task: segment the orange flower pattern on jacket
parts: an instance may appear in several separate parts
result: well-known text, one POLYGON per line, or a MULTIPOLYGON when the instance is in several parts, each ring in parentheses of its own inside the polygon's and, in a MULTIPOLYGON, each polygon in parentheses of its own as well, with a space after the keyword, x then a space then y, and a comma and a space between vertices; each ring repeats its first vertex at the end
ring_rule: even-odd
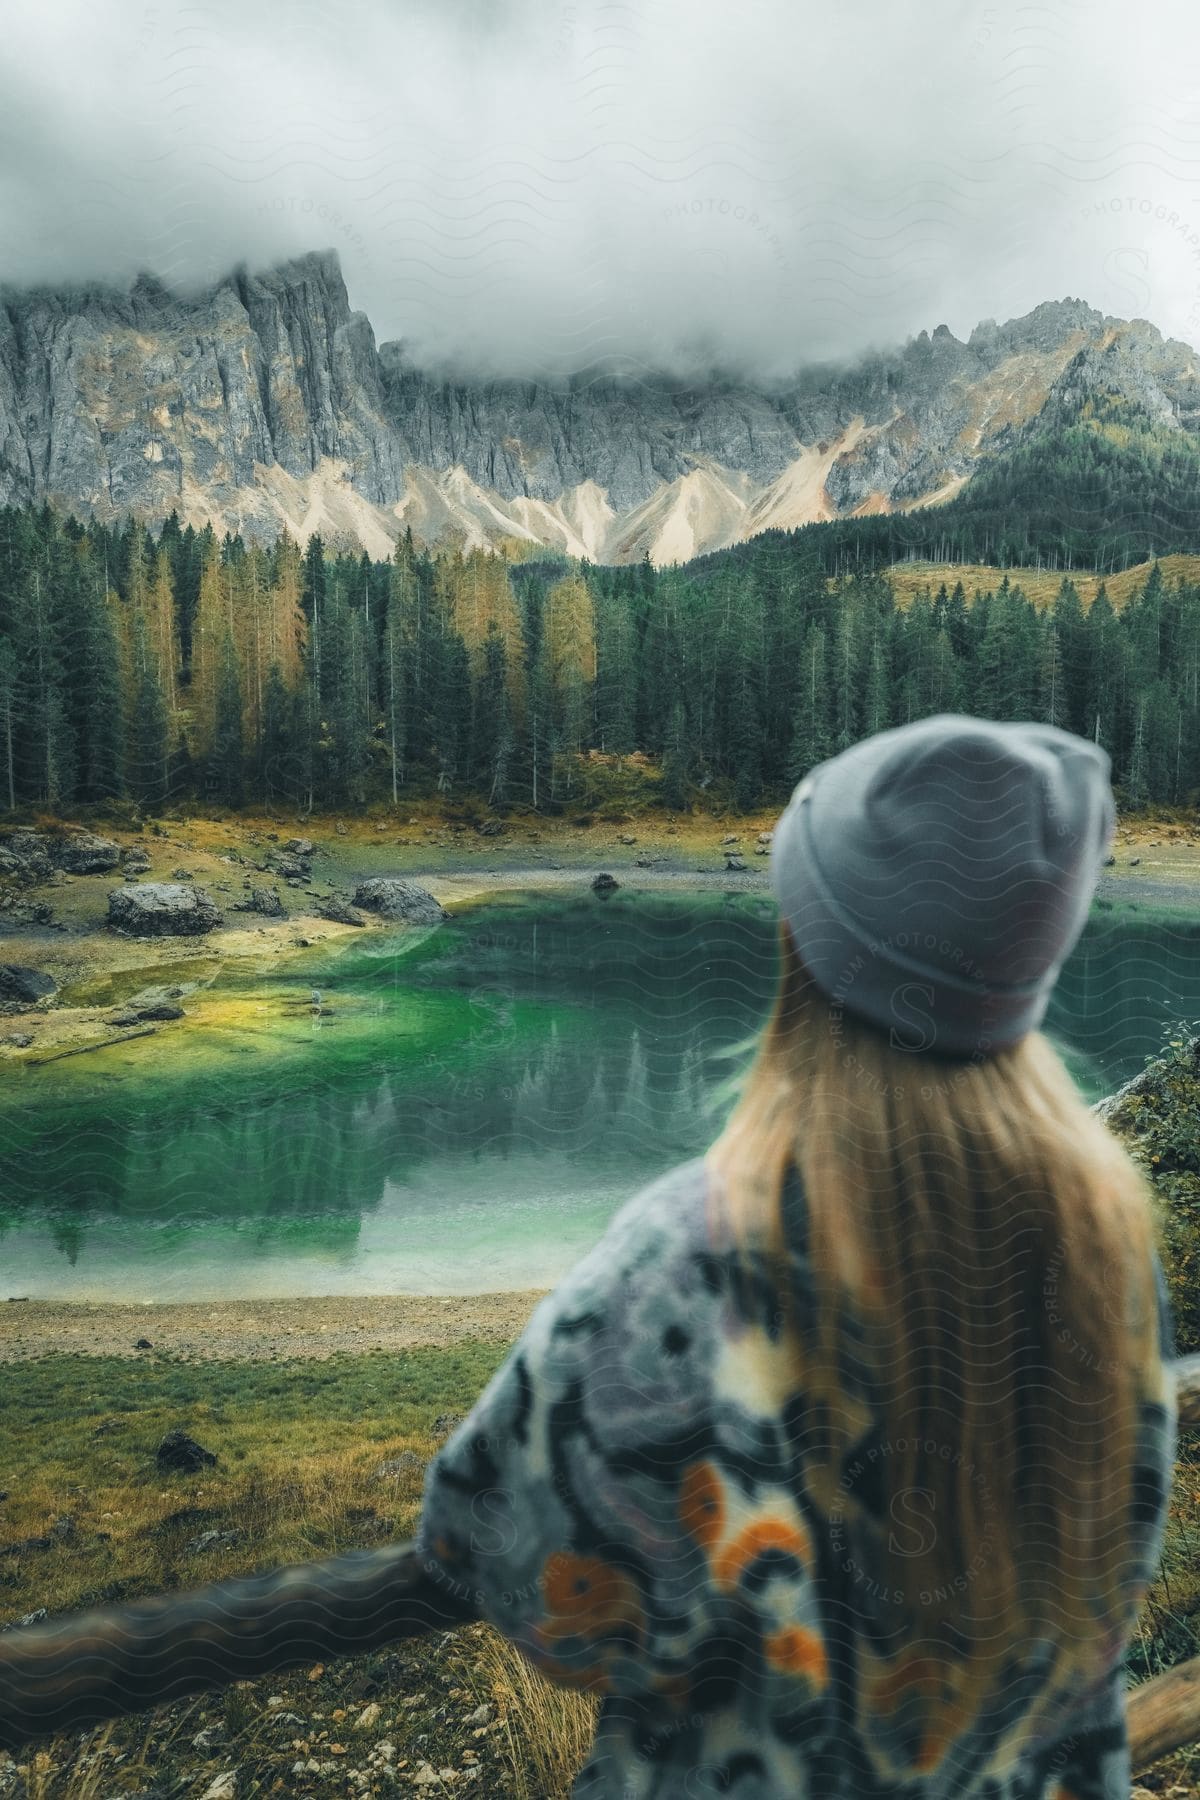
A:
POLYGON ((641 1606, 635 1584, 620 1571, 597 1556, 582 1557, 555 1550, 547 1560, 542 1575, 542 1590, 547 1611, 541 1629, 546 1638, 577 1636, 594 1639, 619 1634, 629 1638, 640 1637, 642 1628, 641 1606))
POLYGON ((812 1563, 812 1547, 809 1535, 803 1526, 775 1516, 768 1515, 749 1524, 721 1549, 714 1561, 713 1578, 719 1587, 729 1589, 759 1560, 774 1552, 797 1564, 807 1573, 812 1563))
MULTIPOLYGON (((432 1577, 469 1586, 485 1616, 552 1680, 603 1695, 594 1745, 572 1791, 576 1800, 1106 1800, 1130 1790, 1120 1646, 1157 1561, 1174 1457, 1174 1414, 1160 1393, 1146 1398, 1130 1531, 1136 1563, 1125 1592, 1095 1597, 1098 1641, 1112 1649, 1112 1673, 1091 1695, 1061 1694, 1054 1685, 1055 1645, 1024 1645, 982 1710, 967 1712, 951 1647, 937 1657, 920 1654, 903 1632, 903 1618, 872 1580, 871 1557, 891 1496, 859 1485, 835 1532, 805 1473, 806 1402, 782 1378, 799 1364, 781 1333, 780 1272, 766 1254, 733 1247, 704 1162, 696 1158, 648 1185, 620 1210, 599 1244, 543 1303, 472 1411, 429 1466, 418 1544, 432 1577)), ((882 1412, 855 1350, 854 1319, 847 1319, 844 1413, 863 1424, 852 1451, 858 1469, 887 1471, 878 1449, 882 1412)), ((796 1329, 812 1311, 804 1194, 793 1169, 783 1191, 796 1329)), ((1170 1322, 1159 1270, 1163 1348, 1170 1355, 1170 1322)))
POLYGON ((680 1484, 679 1517, 684 1529, 707 1550, 719 1541, 724 1528, 725 1508, 719 1473, 712 1463, 700 1462, 689 1466, 683 1473, 680 1484))
POLYGON ((818 1686, 824 1686, 828 1676, 828 1666, 824 1643, 819 1634, 801 1627, 793 1626, 767 1636, 764 1640, 764 1648, 768 1661, 787 1672, 807 1677, 818 1686))

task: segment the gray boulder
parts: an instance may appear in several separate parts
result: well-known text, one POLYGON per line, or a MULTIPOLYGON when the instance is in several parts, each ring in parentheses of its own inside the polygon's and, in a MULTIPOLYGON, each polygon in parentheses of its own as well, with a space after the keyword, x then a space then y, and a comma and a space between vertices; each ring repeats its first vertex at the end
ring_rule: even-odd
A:
MULTIPOLYGON (((0 913, 4 914, 6 920, 18 924, 46 926, 53 924, 53 910, 48 903, 40 901, 18 902, 14 897, 12 889, 0 888, 0 913)), ((66 929, 59 924, 56 929, 66 929)))
POLYGON ((108 898, 108 928, 128 935, 140 937, 202 935, 222 924, 222 915, 205 889, 171 883, 146 883, 110 890, 108 898))
POLYGON ((272 918, 287 918, 288 914, 277 891, 271 888, 258 887, 252 889, 245 901, 235 904, 233 910, 256 913, 261 916, 272 918))
POLYGON ((448 918, 449 914, 428 890, 419 883, 407 878, 370 878, 358 885, 354 897, 354 904, 390 920, 422 925, 436 924, 448 918))
POLYGON ((89 832, 79 832, 63 839, 54 845, 51 852, 54 863, 63 870, 75 874, 103 873, 118 866, 121 860, 121 850, 119 844, 89 832))
POLYGON ((175 1470, 186 1473, 196 1473, 217 1463, 217 1456, 202 1446, 180 1427, 168 1432, 161 1441, 156 1452, 156 1462, 160 1471, 175 1470))
POLYGON ((48 974, 32 968, 18 965, 0 964, 0 1003, 21 1006, 33 1005, 39 1000, 54 994, 56 990, 56 983, 48 974))
POLYGON ((25 881, 47 880, 52 872, 49 839, 41 833, 19 829, 0 835, 0 855, 3 859, 0 871, 25 881))
POLYGON ((365 926, 366 920, 363 913, 338 896, 332 895, 318 907, 318 915, 328 921, 354 926, 365 926))

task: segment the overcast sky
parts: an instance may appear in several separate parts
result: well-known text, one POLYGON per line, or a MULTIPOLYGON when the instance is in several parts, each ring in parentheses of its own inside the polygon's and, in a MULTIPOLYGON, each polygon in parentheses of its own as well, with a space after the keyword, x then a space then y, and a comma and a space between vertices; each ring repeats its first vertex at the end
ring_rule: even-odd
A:
POLYGON ((47 0, 4 8, 0 95, 0 280, 129 279, 146 267, 176 286, 215 280, 240 260, 256 268, 307 248, 337 249, 353 304, 368 312, 380 340, 403 337, 417 360, 508 372, 564 371, 606 356, 685 368, 699 359, 766 376, 948 324, 956 334, 1069 294, 1200 345, 1200 29, 1192 0, 1051 0, 528 0, 47 0))

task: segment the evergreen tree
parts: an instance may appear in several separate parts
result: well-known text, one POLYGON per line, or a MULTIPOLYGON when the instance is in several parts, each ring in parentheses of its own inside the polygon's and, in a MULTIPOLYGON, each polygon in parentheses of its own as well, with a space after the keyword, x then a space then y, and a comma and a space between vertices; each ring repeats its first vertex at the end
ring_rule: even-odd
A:
POLYGON ((962 685, 960 663, 954 649, 949 627, 938 630, 935 634, 931 660, 931 713, 962 712, 962 685))
POLYGON ((346 675, 341 687, 341 706, 337 728, 342 750, 346 795, 353 803, 361 806, 366 800, 370 762, 371 674, 365 610, 357 605, 348 610, 346 642, 346 675))
POLYGON ((637 632, 629 603, 623 591, 617 590, 600 601, 596 613, 596 677, 594 693, 594 736, 597 746, 603 751, 623 757, 636 747, 634 724, 637 632))
POLYGON ((853 588, 843 590, 841 610, 831 647, 830 670, 832 713, 833 748, 836 754, 852 744, 862 735, 861 724, 862 686, 860 676, 861 643, 860 610, 853 588))
POLYGON ((189 524, 177 537, 165 528, 160 544, 167 552, 172 564, 172 584, 176 600, 179 653, 182 667, 186 669, 191 662, 193 625, 198 604, 201 572, 213 541, 211 526, 199 533, 189 524))
POLYGON ((672 810, 681 811, 687 806, 688 761, 685 712, 682 702, 677 700, 671 709, 662 766, 662 783, 661 792, 663 804, 672 810))
POLYGON ((1126 803, 1131 808, 1140 809, 1147 804, 1150 792, 1147 748, 1145 728, 1146 702, 1143 698, 1138 701, 1135 711, 1135 721, 1129 762, 1124 781, 1124 795, 1126 803))
POLYGON ((590 592, 581 577, 571 577, 553 586, 546 595, 543 622, 543 633, 555 696, 555 734, 564 759, 564 778, 568 794, 574 785, 574 759, 585 743, 591 719, 593 682, 596 674, 595 616, 590 592))
POLYGON ((871 735, 888 728, 890 721, 890 675, 887 656, 881 636, 877 634, 871 647, 863 712, 864 733, 871 735))
POLYGON ((896 659, 898 675, 896 700, 893 712, 896 723, 908 723, 937 711, 935 699, 937 654, 936 649, 938 632, 935 628, 932 605, 926 593, 915 596, 903 618, 896 659))
POLYGON ((1052 722, 1081 735, 1086 732, 1087 691, 1087 624, 1077 588, 1069 578, 1064 577, 1050 614, 1050 623, 1055 639, 1055 653, 1059 661, 1054 696, 1056 716, 1052 722))
POLYGON ((538 640, 529 681, 528 734, 528 753, 531 804, 535 812, 548 809, 555 801, 556 737, 554 695, 549 654, 544 641, 538 640))
POLYGON ((413 598, 416 583, 411 571, 401 560, 399 549, 392 567, 386 604, 381 670, 383 707, 386 726, 392 803, 396 805, 405 777, 405 761, 408 739, 408 717, 415 659, 413 637, 413 598))
POLYGON ((1158 679, 1152 683, 1144 698, 1142 710, 1144 773, 1144 783, 1148 800, 1157 805, 1178 803, 1183 787, 1182 753, 1183 739, 1183 712, 1166 679, 1158 679))
POLYGON ((1117 734, 1121 659, 1118 624, 1105 586, 1102 582, 1085 617, 1082 647, 1083 676, 1080 733, 1091 738, 1114 754, 1117 734))
POLYGON ((225 640, 232 637, 228 573, 218 546, 210 533, 200 571, 195 615, 193 620, 187 690, 188 712, 193 746, 202 757, 207 757, 215 741, 217 730, 218 691, 225 640))
POLYGON ((1042 634, 1042 651, 1039 670, 1039 717, 1043 722, 1061 728, 1066 728, 1067 706, 1061 641, 1056 618, 1051 614, 1045 622, 1042 634))
POLYGON ((227 635, 222 647, 218 675, 213 739, 209 757, 212 787, 225 803, 234 806, 241 805, 244 795, 244 732, 242 687, 236 647, 232 635, 227 635))
POLYGON ((494 621, 486 640, 484 670, 477 686, 475 739, 476 781, 492 806, 502 806, 507 798, 514 744, 505 642, 494 621))
POLYGON ((822 626, 812 625, 806 632, 800 659, 801 678, 788 763, 788 780, 794 784, 831 754, 832 734, 829 712, 829 688, 826 663, 827 657, 826 633, 822 626))
POLYGON ((762 781, 762 734, 757 688, 749 658, 741 658, 738 664, 733 696, 733 712, 730 751, 734 776, 734 804, 741 811, 749 811, 760 794, 762 781))
POLYGON ((451 791, 469 765, 471 744, 471 660, 467 646, 457 631, 449 630, 442 637, 437 660, 437 701, 435 709, 437 732, 435 751, 437 762, 437 787, 440 792, 451 791))
POLYGON ((284 801, 299 802, 300 791, 293 734, 295 725, 294 707, 278 663, 273 661, 268 671, 263 698, 263 715, 259 757, 259 784, 262 795, 269 804, 284 801))
POLYGON ((968 610, 965 592, 962 581, 958 579, 949 597, 946 608, 945 624, 956 659, 961 660, 967 653, 969 641, 969 631, 967 618, 968 610))
POLYGON ((117 635, 124 604, 114 592, 105 592, 90 538, 84 536, 76 543, 62 574, 61 628, 63 635, 64 704, 74 732, 75 797, 89 803, 103 802, 122 794, 125 730, 121 648, 117 635))
POLYGON ((16 606, 18 686, 18 710, 24 724, 20 742, 23 752, 25 796, 52 806, 72 795, 74 779, 73 735, 65 702, 65 684, 61 660, 63 645, 52 590, 43 573, 44 557, 40 548, 28 570, 23 601, 16 606))
POLYGON ((128 756, 128 786, 133 796, 148 810, 158 810, 165 802, 169 788, 168 717, 146 614, 140 609, 133 620, 133 655, 135 672, 131 717, 127 728, 128 756))
POLYGON ((303 563, 302 604, 308 627, 308 637, 313 685, 319 707, 324 701, 324 686, 322 668, 324 618, 327 590, 327 578, 324 545, 320 535, 315 533, 308 540, 303 563))
POLYGON ((16 768, 15 755, 17 718, 16 713, 18 687, 16 654, 10 640, 0 636, 0 794, 8 811, 16 808, 16 768))

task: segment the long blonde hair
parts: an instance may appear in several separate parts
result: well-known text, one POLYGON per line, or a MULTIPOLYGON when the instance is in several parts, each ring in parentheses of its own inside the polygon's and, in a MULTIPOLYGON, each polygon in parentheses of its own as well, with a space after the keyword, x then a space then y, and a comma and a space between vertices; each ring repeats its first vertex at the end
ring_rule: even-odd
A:
MULTIPOLYGON (((968 1062, 907 1053, 818 990, 781 922, 781 976, 774 1005, 728 1123, 705 1159, 735 1242, 785 1257, 784 1184, 793 1165, 804 1189, 812 1318, 792 1317, 787 1340, 802 1415, 823 1425, 805 1445, 806 1490, 819 1516, 840 1520, 851 1505, 843 1472, 865 1423, 846 1381, 846 1312, 857 1319, 885 1425, 871 1452, 890 1512, 869 1579, 903 1598, 911 1622, 908 1682, 931 1715, 930 1759, 966 1720, 1014 1651, 1052 1642, 1056 1675, 1081 1686, 1114 1661, 1114 1632, 1130 1630, 1140 1593, 1129 1576, 1131 1487, 1139 1398, 1164 1393, 1151 1253, 1156 1231, 1148 1186, 1127 1153, 1082 1100, 1055 1049, 1039 1031, 989 1058, 968 1062), (954 1641, 955 1657, 928 1649, 954 1641)), ((880 1667, 879 1705, 895 1703, 895 1681, 880 1667)))

